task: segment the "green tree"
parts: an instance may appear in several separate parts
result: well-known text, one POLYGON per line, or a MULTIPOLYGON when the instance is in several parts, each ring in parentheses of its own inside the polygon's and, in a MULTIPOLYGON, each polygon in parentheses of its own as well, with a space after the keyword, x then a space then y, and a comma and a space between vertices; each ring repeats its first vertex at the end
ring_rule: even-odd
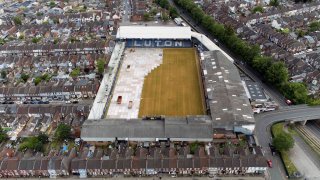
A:
POLYGON ((0 38, 0 45, 4 45, 6 42, 4 39, 0 38))
MULTIPOLYGON (((228 37, 229 36, 235 35, 235 33, 232 27, 233 26, 228 25, 226 26, 225 27, 225 33, 228 37)), ((230 40, 234 42, 235 41, 237 37, 235 36, 231 37, 235 39, 230 40)))
POLYGON ((70 74, 70 76, 74 78, 80 75, 80 68, 75 68, 75 70, 74 68, 70 74))
POLYGON ((320 30, 320 22, 318 21, 314 21, 310 23, 309 27, 309 31, 312 32, 320 30))
POLYGON ((7 133, 3 130, 1 126, 0 127, 0 143, 1 143, 7 140, 8 138, 8 137, 7 133))
POLYGON ((4 79, 6 78, 7 74, 8 73, 4 70, 2 70, 1 73, 1 78, 4 79))
POLYGON ((51 78, 52 76, 46 73, 42 75, 41 78, 43 81, 47 81, 48 82, 51 78))
POLYGON ((272 84, 273 84, 278 87, 279 87, 288 81, 288 71, 283 62, 275 62, 270 66, 266 72, 265 76, 266 80, 272 84))
POLYGON ((44 14, 42 12, 38 12, 37 11, 36 16, 42 16, 44 14))
POLYGON ((20 78, 25 82, 27 82, 28 78, 29 80, 29 75, 27 74, 22 73, 20 78))
POLYGON ((293 147, 294 145, 294 140, 290 134, 285 132, 283 132, 279 133, 274 139, 273 137, 273 144, 277 150, 281 152, 282 151, 287 151, 293 147))
POLYGON ((48 140, 48 136, 45 134, 41 133, 37 136, 25 138, 22 142, 19 147, 19 151, 24 151, 28 149, 34 150, 38 152, 43 152, 44 149, 44 145, 49 142, 48 140))
POLYGON ((34 84, 37 85, 42 81, 41 77, 36 77, 34 80, 34 84))
POLYGON ((151 19, 151 17, 149 13, 145 13, 143 16, 144 21, 150 21, 151 19))
POLYGON ((105 67, 105 61, 103 59, 99 59, 97 62, 97 65, 98 73, 103 74, 105 67))
POLYGON ((49 138, 48 135, 44 134, 45 133, 40 133, 37 138, 38 138, 38 140, 44 144, 48 143, 49 142, 49 138))
POLYGON ((21 40, 25 38, 25 36, 23 34, 19 36, 20 41, 21 40))
POLYGON ((32 42, 36 44, 37 43, 41 40, 41 37, 33 37, 32 40, 32 42))
POLYGON ((302 83, 290 82, 291 83, 286 83, 282 88, 283 93, 285 96, 287 98, 294 102, 296 104, 304 104, 308 102, 308 91, 306 86, 302 83))
POLYGON ((263 13, 264 11, 263 7, 261 6, 257 6, 253 8, 252 12, 255 13, 260 12, 258 13, 263 13))
POLYGON ((272 58, 263 56, 256 56, 253 60, 252 65, 259 73, 264 74, 268 69, 270 67, 272 63, 272 58))
POLYGON ((197 150, 199 146, 199 142, 196 141, 190 144, 190 153, 193 154, 194 154, 196 150, 197 150))
POLYGON ((161 20, 164 20, 162 21, 167 22, 169 19, 169 15, 168 17, 167 12, 166 14, 165 12, 161 14, 161 20))
POLYGON ((69 125, 63 124, 59 124, 55 132, 54 136, 56 140, 61 141, 65 140, 70 138, 71 131, 71 127, 69 125))
POLYGON ((13 19, 13 20, 16 26, 17 25, 22 25, 22 20, 20 16, 15 16, 13 19))
POLYGON ((174 7, 170 6, 169 9, 169 14, 172 19, 177 18, 179 14, 178 13, 177 9, 174 7))
POLYGON ((56 37, 53 42, 55 44, 57 44, 59 41, 56 37))
POLYGON ((150 11, 150 15, 153 16, 155 16, 157 13, 158 12, 156 8, 152 8, 150 11))
POLYGON ((161 7, 165 9, 168 9, 170 5, 168 1, 169 0, 159 0, 158 3, 160 6, 161 7))
POLYGON ((270 0, 269 5, 272 6, 276 7, 279 6, 279 0, 270 0))
POLYGON ((50 9, 51 8, 54 8, 56 5, 57 4, 53 1, 52 0, 49 4, 50 9))

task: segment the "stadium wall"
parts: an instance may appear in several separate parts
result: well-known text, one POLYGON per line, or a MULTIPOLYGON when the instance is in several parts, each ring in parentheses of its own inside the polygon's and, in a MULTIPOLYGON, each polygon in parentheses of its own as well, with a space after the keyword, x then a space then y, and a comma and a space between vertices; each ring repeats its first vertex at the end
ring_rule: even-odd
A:
POLYGON ((135 47, 148 48, 146 47, 153 48, 164 48, 168 47, 177 48, 188 48, 192 47, 192 42, 189 40, 183 40, 165 39, 127 39, 126 42, 126 47, 135 47))

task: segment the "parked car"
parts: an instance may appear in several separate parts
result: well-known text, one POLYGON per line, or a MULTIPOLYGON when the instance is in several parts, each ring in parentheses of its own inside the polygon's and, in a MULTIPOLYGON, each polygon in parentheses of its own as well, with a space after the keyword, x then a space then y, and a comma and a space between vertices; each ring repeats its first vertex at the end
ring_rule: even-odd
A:
POLYGON ((270 168, 272 168, 272 161, 271 160, 267 160, 267 163, 270 168))
POLYGON ((71 102, 74 104, 78 104, 80 102, 75 100, 71 102))
POLYGON ((285 100, 287 101, 285 101, 287 105, 290 105, 288 106, 292 105, 292 101, 288 99, 285 100))

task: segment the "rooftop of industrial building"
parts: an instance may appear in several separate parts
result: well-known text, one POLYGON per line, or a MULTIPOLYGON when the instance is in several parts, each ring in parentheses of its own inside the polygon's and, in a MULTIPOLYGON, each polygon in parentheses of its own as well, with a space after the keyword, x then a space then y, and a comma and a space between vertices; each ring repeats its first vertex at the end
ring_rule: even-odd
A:
POLYGON ((178 26, 120 26, 117 33, 116 38, 119 39, 191 39, 191 28, 187 26, 188 27, 178 26))
POLYGON ((214 124, 218 124, 225 125, 229 123, 234 125, 249 124, 254 123, 254 119, 252 110, 247 96, 241 81, 239 73, 237 69, 232 62, 227 59, 220 51, 207 51, 202 53, 201 54, 201 59, 202 73, 204 80, 204 89, 206 96, 207 102, 207 106, 210 110, 210 113, 214 124))
POLYGON ((167 118, 160 120, 124 119, 93 120, 86 120, 82 127, 81 138, 87 141, 114 141, 116 138, 126 140, 124 139, 130 140, 143 139, 146 141, 153 141, 159 138, 164 138, 196 140, 203 141, 212 139, 212 128, 210 119, 203 116, 197 117, 187 117, 167 118))

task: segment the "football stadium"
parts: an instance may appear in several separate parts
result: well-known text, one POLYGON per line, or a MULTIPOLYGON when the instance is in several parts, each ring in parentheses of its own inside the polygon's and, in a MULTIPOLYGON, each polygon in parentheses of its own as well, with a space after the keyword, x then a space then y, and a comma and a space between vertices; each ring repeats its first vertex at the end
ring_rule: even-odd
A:
POLYGON ((196 141, 207 142, 212 141, 215 129, 223 129, 249 135, 253 133, 255 123, 252 111, 238 72, 231 58, 222 51, 204 35, 191 31, 190 27, 150 26, 120 26, 117 35, 117 44, 114 49, 106 73, 103 78, 96 98, 88 118, 82 128, 81 138, 86 141, 95 141, 110 142, 122 140, 143 142, 148 141, 196 141))

